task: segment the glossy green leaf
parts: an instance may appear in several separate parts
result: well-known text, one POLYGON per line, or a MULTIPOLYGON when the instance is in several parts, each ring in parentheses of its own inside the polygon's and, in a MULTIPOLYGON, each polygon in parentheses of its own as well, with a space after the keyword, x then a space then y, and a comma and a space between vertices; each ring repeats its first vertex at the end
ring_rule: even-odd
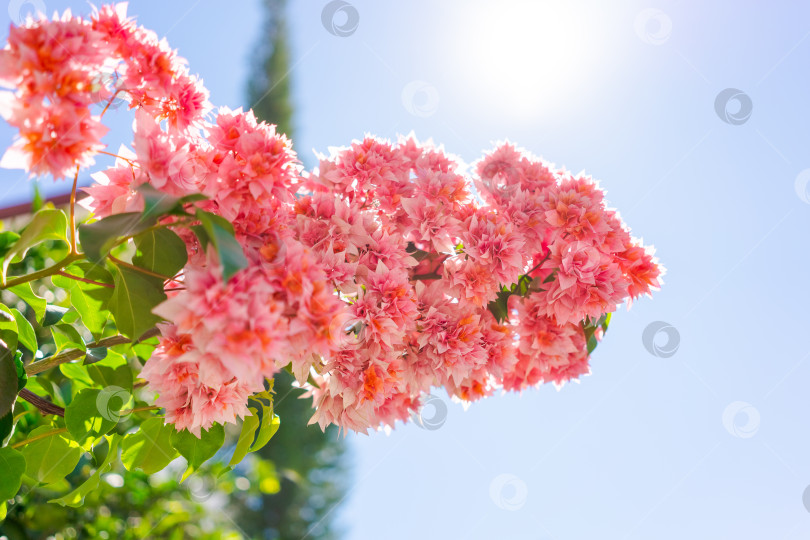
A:
POLYGON ((83 364, 87 366, 99 362, 103 360, 107 357, 108 353, 108 349, 105 347, 99 347, 97 348, 88 348, 84 359, 83 364))
POLYGON ((270 389, 264 391, 256 394, 250 397, 250 402, 257 405, 257 408, 252 410, 259 412, 261 420, 254 443, 249 447, 251 452, 257 451, 266 445, 279 429, 280 423, 278 416, 274 414, 273 399, 272 381, 270 381, 270 389))
POLYGON ((115 368, 103 365, 92 364, 87 366, 87 372, 96 384, 102 387, 116 387, 128 391, 132 391, 133 379, 132 369, 126 365, 115 368))
POLYGON ((31 324, 19 310, 12 308, 11 311, 15 319, 18 331, 18 342, 31 352, 34 353, 38 350, 38 345, 35 331, 31 324))
POLYGON ((138 251, 132 260, 133 264, 169 278, 174 276, 187 264, 187 250, 185 242, 175 233, 168 229, 153 229, 140 234, 133 238, 138 251))
POLYGON ((86 350, 86 346, 84 341, 76 328, 67 324, 58 324, 51 326, 56 352, 57 353, 67 349, 77 349, 86 350))
POLYGON ((152 313, 152 309, 165 300, 166 296, 163 290, 163 281, 159 279, 122 266, 117 268, 115 275, 115 289, 109 303, 109 308, 115 319, 116 325, 120 333, 133 339, 137 338, 163 319, 152 313))
POLYGON ((0 501, 5 501, 14 497, 20 489, 22 482, 22 477, 26 470, 26 461, 22 453, 9 447, 0 448, 0 501))
POLYGON ((21 233, 19 238, 7 252, 2 265, 2 276, 5 283, 8 266, 13 262, 17 262, 22 260, 29 248, 45 240, 60 240, 67 243, 67 217, 63 211, 56 209, 42 209, 34 215, 32 220, 21 233))
POLYGON ((153 474, 163 469, 179 455, 170 442, 174 428, 170 425, 165 425, 163 417, 153 417, 144 421, 136 433, 127 434, 124 438, 121 445, 122 449, 121 461, 127 469, 131 471, 137 469, 143 470, 147 474, 153 474))
POLYGON ((60 322, 65 316, 69 310, 69 308, 48 304, 46 308, 45 314, 41 322, 41 325, 47 327, 55 324, 60 322))
POLYGON ((84 224, 79 227, 79 240, 87 260, 98 263, 108 255, 111 249, 119 238, 138 234, 154 224, 154 220, 144 221, 140 213, 132 212, 115 214, 98 221, 88 224, 84 224))
POLYGON ((64 496, 57 499, 50 500, 49 502, 59 504, 63 506, 78 507, 82 505, 86 496, 99 487, 101 476, 110 470, 114 462, 118 457, 118 449, 121 439, 120 435, 115 434, 106 437, 109 447, 106 458, 91 476, 86 481, 71 492, 64 496))
POLYGON ((0 418, 0 447, 5 446, 13 433, 14 429, 14 412, 15 411, 11 410, 0 418))
POLYGON ((37 321, 41 321, 45 315, 46 312, 47 302, 44 298, 39 296, 33 291, 31 282, 20 284, 8 289, 28 304, 33 309, 37 321))
POLYGON ((193 194, 178 198, 172 196, 158 190, 148 183, 144 183, 137 188, 144 201, 144 210, 142 215, 142 219, 147 220, 151 220, 168 215, 188 215, 183 207, 185 204, 208 199, 203 194, 193 194))
POLYGON ((203 463, 215 455, 224 443, 224 429, 222 425, 218 424, 213 424, 209 430, 201 430, 200 438, 186 430, 176 431, 172 434, 171 439, 172 446, 188 461, 188 467, 182 478, 183 481, 193 472, 199 468, 203 463))
POLYGON ((20 237, 18 233, 11 231, 4 231, 0 233, 0 257, 5 257, 5 256, 14 244, 20 237))
POLYGON ((65 269, 65 273, 88 280, 109 285, 109 287, 81 281, 58 275, 52 277, 53 284, 65 290, 69 295, 70 304, 74 307, 80 316, 85 327, 96 337, 100 336, 109 317, 109 313, 105 307, 113 293, 112 286, 114 282, 112 274, 101 266, 86 262, 80 262, 72 265, 65 269))
POLYGON ((22 359, 22 351, 16 351, 14 359, 18 384, 17 388, 17 392, 20 392, 26 385, 28 380, 28 376, 25 370, 25 366, 22 359))
POLYGON ((122 406, 129 397, 129 393, 122 399, 110 399, 109 395, 97 389, 87 387, 79 392, 65 409, 65 425, 75 440, 81 444, 88 438, 94 439, 106 434, 117 424, 122 406))
POLYGON ((79 383, 83 386, 93 386, 94 382, 87 371, 87 367, 79 363, 73 362, 69 363, 60 364, 59 368, 63 375, 69 379, 74 383, 79 383))
MULTIPOLYGON (((67 439, 61 433, 46 436, 27 444, 21 448, 21 452, 25 458, 26 464, 26 474, 37 482, 44 484, 50 484, 62 479, 73 471, 78 463, 82 453, 81 448, 74 442, 67 439)), ((30 439, 53 432, 55 428, 51 426, 40 426, 27 435, 30 439)))
POLYGON ((223 278, 226 282, 240 270, 247 267, 247 262, 242 247, 235 239, 233 227, 229 222, 220 216, 197 209, 196 216, 200 221, 204 231, 207 236, 207 241, 213 244, 217 252, 223 273, 223 278))
POLYGON ((0 303, 0 418, 10 412, 18 392, 18 380, 15 360, 17 343, 17 324, 10 310, 0 303))
POLYGON ((250 448, 253 444, 260 421, 257 410, 253 407, 249 407, 251 415, 244 418, 241 428, 240 434, 231 459, 228 466, 234 466, 240 463, 250 451, 250 448))

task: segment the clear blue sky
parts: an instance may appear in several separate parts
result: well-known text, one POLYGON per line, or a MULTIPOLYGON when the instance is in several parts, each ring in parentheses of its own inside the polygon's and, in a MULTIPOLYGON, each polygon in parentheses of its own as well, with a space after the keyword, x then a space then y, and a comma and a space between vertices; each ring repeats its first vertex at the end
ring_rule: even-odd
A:
MULTIPOLYGON (((447 401, 447 421, 436 431, 410 425, 368 437, 350 436, 353 485, 339 514, 349 539, 473 538, 568 539, 802 539, 810 537, 810 516, 801 497, 810 483, 810 356, 808 337, 810 195, 801 188, 810 164, 810 7, 794 2, 611 2, 502 2, 422 1, 392 2, 352 1, 360 22, 352 34, 341 38, 326 31, 321 17, 326 0, 292 2, 290 17, 298 151, 306 156, 371 132, 386 137, 413 131, 471 162, 496 140, 507 138, 566 168, 595 175, 635 233, 654 245, 668 271, 662 291, 617 314, 593 358, 592 375, 557 392, 553 387, 485 400, 467 409, 447 401), (678 351, 667 359, 649 354, 641 340, 645 328, 656 320, 675 326, 680 336, 678 351), (715 97, 729 87, 745 94, 719 110, 732 124, 718 115, 715 97), (740 107, 748 96, 752 105, 750 117, 740 107)), ((205 79, 215 104, 243 105, 243 84, 261 16, 257 1, 217 4, 179 1, 131 5, 142 22, 164 35, 205 79)), ((334 19, 339 31, 354 22, 345 9, 334 19)), ((0 143, 10 142, 10 130, 0 127, 0 143)), ((0 180, 10 186, 18 177, 2 172, 0 180)))

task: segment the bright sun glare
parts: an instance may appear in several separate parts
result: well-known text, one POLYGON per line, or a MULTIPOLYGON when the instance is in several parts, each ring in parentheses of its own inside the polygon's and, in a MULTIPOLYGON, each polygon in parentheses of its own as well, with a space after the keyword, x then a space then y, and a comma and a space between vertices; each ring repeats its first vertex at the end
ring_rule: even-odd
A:
POLYGON ((595 7, 584 8, 564 2, 513 1, 509 2, 467 3, 460 14, 457 57, 462 59, 459 68, 477 101, 485 103, 501 114, 524 117, 536 117, 566 104, 582 85, 587 84, 589 75, 593 70, 599 69, 606 54, 600 34, 603 27, 595 7))

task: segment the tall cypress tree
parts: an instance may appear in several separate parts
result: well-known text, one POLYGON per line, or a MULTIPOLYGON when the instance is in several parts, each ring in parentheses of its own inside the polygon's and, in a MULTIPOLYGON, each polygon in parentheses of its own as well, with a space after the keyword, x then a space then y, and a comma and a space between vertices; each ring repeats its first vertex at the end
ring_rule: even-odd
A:
MULTIPOLYGON (((262 496, 260 503, 242 510, 244 518, 240 523, 247 533, 269 539, 298 540, 306 535, 313 539, 331 539, 337 536, 333 523, 334 508, 342 496, 344 472, 342 462, 344 443, 333 426, 323 432, 316 426, 306 426, 313 413, 310 399, 298 399, 303 391, 293 386, 294 378, 284 371, 275 376, 275 409, 281 420, 281 427, 271 442, 260 451, 260 457, 273 462, 278 470, 281 488, 276 494, 262 496)), ((286 0, 265 0, 266 18, 257 49, 258 53, 247 87, 248 101, 259 119, 277 125, 277 130, 294 138, 292 120, 290 54, 285 16, 286 0)))

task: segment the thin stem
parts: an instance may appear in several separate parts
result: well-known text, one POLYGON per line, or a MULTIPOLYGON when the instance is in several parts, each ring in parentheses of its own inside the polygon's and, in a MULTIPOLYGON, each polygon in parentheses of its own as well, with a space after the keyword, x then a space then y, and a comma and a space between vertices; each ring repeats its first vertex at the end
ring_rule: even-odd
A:
POLYGON ((100 115, 99 118, 103 117, 117 96, 122 90, 123 89, 118 89, 112 96, 103 110, 100 115))
POLYGON ((78 254, 76 238, 75 206, 77 185, 79 170, 79 166, 77 166, 75 175, 74 176, 70 198, 70 232, 71 236, 70 249, 70 254, 78 254))
POLYGON ((46 415, 50 414, 64 417, 65 409, 35 394, 29 390, 24 388, 19 392, 18 397, 30 403, 46 415))
POLYGON ((120 155, 109 152, 103 151, 98 151, 98 153, 109 156, 126 161, 131 167, 136 164, 130 159, 120 155))
POLYGON ((10 280, 0 287, 0 289, 7 289, 14 286, 50 276, 56 274, 71 263, 82 258, 82 255, 77 253, 69 253, 65 258, 51 266, 39 271, 10 280))
POLYGON ((73 275, 64 271, 60 270, 55 274, 62 276, 78 281, 90 284, 108 288, 114 288, 114 285, 95 281, 85 278, 73 275))
POLYGON ((140 407, 134 408, 130 410, 126 410, 120 411, 119 415, 123 417, 134 413, 141 412, 156 410, 158 410, 162 407, 156 406, 144 406, 140 407))
MULTIPOLYGON (((29 364, 25 367, 27 375, 35 375, 57 366, 80 358, 86 354, 86 351, 79 349, 70 349, 60 353, 29 364)), ((132 343, 133 341, 125 336, 121 335, 117 335, 102 339, 98 341, 87 344, 87 349, 98 348, 106 348, 122 344, 132 343)), ((161 332, 156 328, 152 328, 139 337, 134 343, 137 343, 158 335, 161 332)))
POLYGON ((111 255, 108 255, 109 259, 114 263, 120 266, 122 266, 138 272, 158 278, 164 281, 172 280, 171 278, 128 263, 122 261, 111 255))
POLYGON ((177 287, 173 288, 166 288, 165 287, 164 292, 169 292, 186 290, 186 288, 184 287, 177 287))
POLYGON ((66 432, 68 428, 58 428, 49 432, 43 433, 34 437, 29 438, 11 445, 11 449, 16 449, 41 439, 45 438, 62 433, 66 432))

